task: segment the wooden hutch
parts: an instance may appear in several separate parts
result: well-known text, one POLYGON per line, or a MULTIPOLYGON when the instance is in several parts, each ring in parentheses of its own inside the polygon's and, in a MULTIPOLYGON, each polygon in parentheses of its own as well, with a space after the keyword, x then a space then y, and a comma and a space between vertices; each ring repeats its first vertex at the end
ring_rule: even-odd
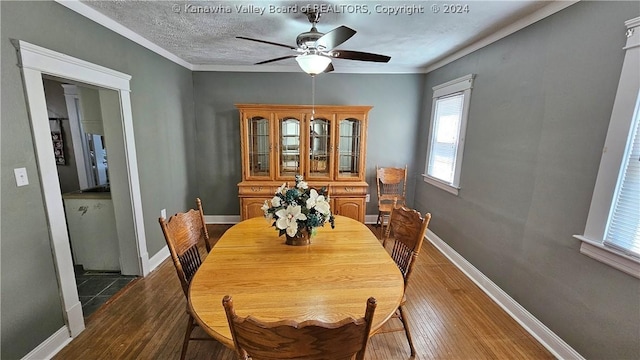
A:
POLYGON ((235 104, 240 112, 241 132, 242 181, 238 185, 241 214, 242 220, 264 215, 261 208, 266 200, 272 199, 277 188, 285 182, 293 186, 295 174, 301 174, 309 185, 317 188, 328 187, 332 213, 349 217, 364 222, 368 185, 365 181, 365 166, 367 119, 371 106, 347 106, 317 105, 313 108, 309 105, 235 104))

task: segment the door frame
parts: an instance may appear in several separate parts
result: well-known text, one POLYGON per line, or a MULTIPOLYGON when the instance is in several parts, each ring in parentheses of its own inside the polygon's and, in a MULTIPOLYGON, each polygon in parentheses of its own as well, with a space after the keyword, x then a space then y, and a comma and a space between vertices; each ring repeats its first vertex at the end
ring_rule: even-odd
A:
POLYGON ((81 82, 116 91, 119 97, 121 116, 121 124, 129 191, 128 198, 133 219, 129 222, 133 228, 127 230, 134 234, 136 253, 130 255, 138 270, 138 275, 146 276, 150 272, 149 259, 147 251, 136 153, 130 95, 130 82, 131 76, 117 71, 19 40, 10 40, 18 51, 19 62, 22 72, 25 93, 29 114, 40 183, 48 225, 53 255, 59 284, 65 321, 71 337, 76 337, 85 327, 81 304, 78 295, 63 203, 51 141, 43 82, 43 74, 81 82))

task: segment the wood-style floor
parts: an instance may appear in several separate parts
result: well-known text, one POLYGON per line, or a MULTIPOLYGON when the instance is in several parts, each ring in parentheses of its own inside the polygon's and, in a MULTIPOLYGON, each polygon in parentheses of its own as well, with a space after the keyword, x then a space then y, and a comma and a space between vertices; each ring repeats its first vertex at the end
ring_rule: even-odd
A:
MULTIPOLYGON (((417 261, 407 293, 406 310, 411 314, 411 330, 418 355, 416 359, 554 359, 549 352, 500 308, 433 246, 426 241, 417 261)), ((187 318, 185 310, 186 302, 170 258, 166 260, 146 278, 137 280, 118 294, 88 319, 85 331, 57 354, 56 359, 179 359, 187 318)), ((387 360, 409 359, 409 348, 403 332, 377 334, 369 340, 366 359, 387 360)), ((186 359, 201 359, 234 360, 234 353, 215 341, 191 341, 186 359)), ((211 238, 215 242, 229 226, 223 225, 208 225, 211 238)))

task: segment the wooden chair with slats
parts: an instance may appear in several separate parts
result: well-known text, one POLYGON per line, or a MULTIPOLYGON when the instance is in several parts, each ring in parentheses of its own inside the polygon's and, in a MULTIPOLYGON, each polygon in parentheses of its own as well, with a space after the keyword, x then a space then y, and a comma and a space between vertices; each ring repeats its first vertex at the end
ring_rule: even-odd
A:
POLYGON ((381 226, 381 234, 385 235, 385 217, 390 215, 394 202, 400 205, 405 205, 406 194, 407 172, 408 168, 405 164, 405 168, 389 167, 380 167, 376 166, 376 178, 378 202, 378 214, 376 226, 381 226))
POLYGON ((418 211, 394 204, 393 204, 388 227, 384 237, 383 244, 385 247, 392 234, 394 240, 391 252, 391 256, 403 275, 404 279, 405 295, 402 300, 401 303, 393 317, 399 319, 402 323, 402 328, 395 328, 389 329, 387 324, 382 328, 377 333, 382 333, 396 331, 404 331, 409 344, 412 358, 416 353, 413 343, 410 331, 408 314, 404 308, 406 301, 406 291, 409 279, 418 255, 421 249, 425 234, 431 218, 431 213, 426 213, 423 218, 418 211))
MULTIPOLYGON (((207 253, 211 250, 207 228, 205 223, 201 200, 196 198, 197 210, 191 209, 184 213, 178 213, 172 216, 167 221, 162 217, 158 218, 160 224, 185 296, 188 301, 188 293, 189 285, 191 280, 202 263, 202 255, 198 247, 204 242, 207 253)), ((188 320, 187 328, 181 352, 181 359, 185 358, 189 340, 214 340, 209 337, 191 337, 191 333, 197 325, 187 306, 188 320)))
POLYGON ((251 316, 243 318, 236 315, 232 299, 228 294, 222 301, 227 317, 238 359, 245 360, 281 360, 294 359, 317 360, 360 360, 364 358, 377 301, 372 297, 368 299, 364 317, 359 319, 347 318, 335 323, 327 323, 315 320, 309 320, 299 323, 289 320, 265 323, 251 316))

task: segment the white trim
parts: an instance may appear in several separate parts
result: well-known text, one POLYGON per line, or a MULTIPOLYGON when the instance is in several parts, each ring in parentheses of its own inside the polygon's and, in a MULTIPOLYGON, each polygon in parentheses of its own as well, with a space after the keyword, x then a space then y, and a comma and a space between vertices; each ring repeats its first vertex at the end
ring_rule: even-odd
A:
POLYGON ((424 181, 439 188, 449 192, 457 196, 460 182, 464 150, 464 146, 466 139, 466 130, 470 108, 470 100, 475 74, 469 74, 432 87, 433 93, 431 111, 429 122, 428 144, 426 156, 425 167, 424 181), (436 112, 438 101, 461 93, 463 97, 463 102, 460 117, 460 124, 458 129, 456 149, 453 160, 454 160, 453 178, 450 183, 444 181, 429 174, 429 168, 432 152, 432 145, 436 135, 434 131, 436 112))
POLYGON ((11 40, 19 53, 19 65, 22 69, 23 80, 39 176, 47 219, 52 250, 56 268, 66 326, 72 337, 76 337, 84 328, 84 321, 77 291, 64 209, 50 135, 42 75, 47 74, 78 81, 117 91, 121 109, 123 131, 125 135, 125 158, 130 189, 129 199, 133 208, 134 240, 140 263, 139 272, 145 275, 148 271, 148 257, 146 253, 146 243, 138 175, 129 92, 129 75, 125 74, 19 40, 11 40))
POLYGON ((68 330, 72 337, 78 336, 85 328, 84 318, 82 306, 81 302, 77 301, 68 308, 66 310, 66 318, 68 322, 68 330))
MULTIPOLYGON (((239 215, 205 215, 205 224, 235 224, 240 223, 241 219, 239 215)), ((365 224, 376 224, 377 219, 377 215, 365 215, 365 224)))
MULTIPOLYGON (((235 224, 240 223, 241 219, 239 215, 205 215, 205 224, 235 224)), ((365 224, 375 224, 377 220, 377 215, 365 215, 365 224)))
POLYGON ((11 40, 15 47, 20 50, 21 62, 22 67, 42 72, 46 74, 50 74, 99 86, 111 89, 125 91, 130 91, 129 83, 131 76, 111 69, 76 58, 19 40, 11 40), (51 72, 55 70, 55 74, 51 72))
POLYGON ((438 188, 448 192, 456 196, 458 196, 460 188, 446 183, 436 178, 434 178, 426 174, 422 174, 424 182, 428 183, 438 188))
POLYGON ((624 59, 606 137, 585 227, 584 234, 573 236, 583 242, 580 249, 581 253, 633 276, 638 277, 638 267, 632 263, 638 261, 626 256, 621 252, 603 245, 611 212, 627 143, 640 88, 640 46, 640 16, 625 22, 629 33, 626 42, 624 59))
POLYGON ((539 21, 560 11, 578 2, 579 0, 563 0, 559 1, 550 1, 548 5, 523 18, 520 19, 515 22, 504 27, 490 35, 434 63, 429 64, 424 71, 427 73, 433 71, 489 45, 510 35, 522 29, 539 21))
POLYGON ((37 360, 50 359, 69 343, 70 343, 72 339, 69 335, 67 327, 62 327, 30 352, 23 357, 22 360, 37 360))
POLYGON ((640 261, 637 259, 629 256, 613 248, 605 246, 600 242, 589 239, 581 235, 574 235, 574 238, 581 240, 582 242, 580 249, 580 253, 606 264, 632 276, 640 279, 640 261))
POLYGON ((242 220, 241 219, 239 215, 206 215, 204 216, 205 220, 205 224, 234 224, 238 223, 242 220))
MULTIPOLYGON (((236 72, 258 72, 271 73, 275 72, 286 73, 301 73, 300 67, 295 64, 291 65, 214 65, 196 64, 192 65, 192 71, 236 72)), ((427 72, 424 68, 418 67, 395 66, 392 64, 387 64, 376 66, 369 66, 363 63, 359 63, 358 66, 346 66, 336 67, 333 73, 382 74, 418 74, 427 72)))
POLYGON ((193 66, 188 62, 143 37, 126 27, 78 0, 54 0, 59 4, 89 19, 126 38, 140 45, 173 62, 190 70, 193 70, 193 66))
POLYGON ((164 247, 149 259, 149 272, 151 272, 157 268, 162 262, 170 256, 170 251, 166 245, 164 247))
POLYGON ((439 85, 432 87, 433 93, 433 98, 437 98, 443 96, 464 91, 473 88, 473 82, 475 75, 473 74, 469 74, 456 79, 455 79, 439 85))
POLYGON ((365 215, 365 224, 376 224, 377 222, 378 215, 376 214, 372 215, 365 215))
POLYGON ((625 21, 625 26, 628 30, 629 29, 640 26, 640 17, 638 17, 625 21))
POLYGON ((576 360, 585 359, 581 355, 564 341, 505 292, 434 233, 428 228, 426 238, 446 257, 480 288, 498 305, 554 355, 557 359, 572 359, 576 360))

